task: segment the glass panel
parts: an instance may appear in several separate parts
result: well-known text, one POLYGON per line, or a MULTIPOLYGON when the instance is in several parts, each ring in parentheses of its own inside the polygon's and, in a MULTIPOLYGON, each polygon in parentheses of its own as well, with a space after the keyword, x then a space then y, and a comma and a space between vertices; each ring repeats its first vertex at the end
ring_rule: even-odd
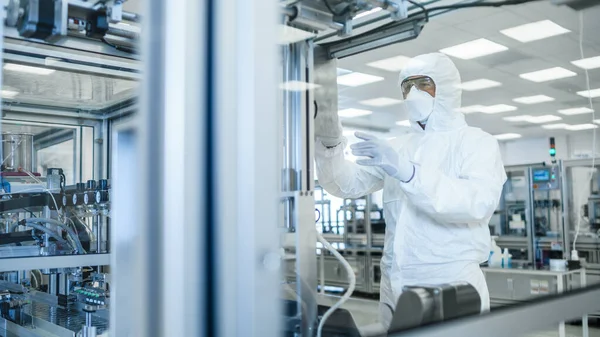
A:
MULTIPOLYGON (((527 239, 529 216, 527 213, 527 207, 530 187, 527 167, 506 167, 507 180, 503 189, 503 193, 499 205, 490 222, 490 233, 498 237, 493 237, 500 250, 495 252, 497 256, 503 249, 508 249, 508 253, 512 256, 512 263, 516 266, 530 263, 530 259, 528 253, 528 237, 527 239)), ((488 264, 501 265, 501 261, 498 260, 498 256, 492 257, 488 264)))
POLYGON ((139 83, 129 80, 111 78, 88 74, 81 74, 57 70, 49 70, 44 73, 45 68, 40 67, 24 68, 20 66, 5 67, 3 90, 7 92, 3 95, 5 101, 18 103, 86 110, 97 110, 106 108, 134 97, 139 83))

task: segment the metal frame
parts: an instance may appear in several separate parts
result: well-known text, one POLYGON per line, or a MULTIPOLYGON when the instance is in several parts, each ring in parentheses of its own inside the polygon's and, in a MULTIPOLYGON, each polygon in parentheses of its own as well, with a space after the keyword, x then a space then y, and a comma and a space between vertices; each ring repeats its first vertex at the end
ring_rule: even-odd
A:
POLYGON ((14 258, 0 259, 0 272, 25 270, 50 268, 60 268, 82 266, 109 265, 111 254, 86 254, 84 255, 75 255, 53 256, 36 257, 14 258))
POLYGON ((541 330, 546 330, 553 325, 557 325, 562 322, 580 318, 591 312, 600 310, 600 285, 580 290, 576 290, 563 295, 552 296, 527 303, 498 309, 490 313, 455 320, 419 328, 402 333, 390 334, 390 336, 415 337, 444 337, 451 336, 478 337, 482 336, 491 337, 519 336, 524 334, 541 330))
MULTIPOLYGON (((564 160, 562 166, 562 196, 563 200, 569 200, 572 190, 572 185, 568 182, 567 169, 574 167, 591 167, 593 159, 576 159, 574 160, 564 160)), ((571 240, 572 240, 570 232, 571 228, 570 217, 571 208, 568 203, 564 203, 563 212, 563 225, 565 233, 567 239, 565 241, 565 248, 567 252, 571 252, 571 240)), ((600 166, 600 157, 595 159, 596 166, 600 166)))

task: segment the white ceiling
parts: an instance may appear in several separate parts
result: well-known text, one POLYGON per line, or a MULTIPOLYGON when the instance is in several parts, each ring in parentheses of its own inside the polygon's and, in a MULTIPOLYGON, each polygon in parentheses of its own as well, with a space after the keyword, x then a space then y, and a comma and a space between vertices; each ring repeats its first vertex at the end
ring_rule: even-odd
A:
MULTIPOLYGON (((432 18, 419 37, 415 40, 394 45, 339 60, 339 68, 385 77, 384 81, 356 87, 339 86, 340 109, 353 108, 373 110, 373 115, 343 119, 344 125, 354 125, 365 128, 390 129, 391 135, 406 132, 406 128, 394 126, 396 121, 407 119, 401 104, 379 108, 361 105, 359 101, 380 97, 401 98, 397 86, 398 74, 367 66, 367 63, 399 55, 411 57, 424 53, 434 52, 441 49, 480 38, 485 38, 508 47, 506 51, 469 60, 453 59, 460 72, 463 82, 483 78, 501 82, 503 86, 463 93, 463 106, 478 105, 508 104, 519 107, 517 111, 494 114, 473 113, 467 115, 467 122, 472 126, 479 127, 492 134, 517 133, 527 137, 532 137, 551 134, 556 135, 572 132, 582 133, 591 131, 546 130, 539 125, 522 122, 517 123, 504 121, 503 117, 521 115, 541 115, 552 114, 564 118, 557 123, 578 124, 592 122, 592 114, 568 116, 558 114, 556 110, 574 107, 589 106, 588 99, 575 94, 586 89, 585 71, 569 63, 579 58, 579 13, 565 6, 556 6, 547 1, 497 8, 470 8, 458 10, 432 18), (500 30, 547 19, 551 20, 572 32, 565 34, 527 43, 523 43, 501 34, 500 30), (522 79, 517 75, 551 67, 563 67, 577 73, 577 76, 540 83, 522 79), (528 105, 512 102, 514 98, 541 94, 556 98, 551 102, 528 105)), ((583 48, 585 57, 600 56, 600 7, 595 7, 584 12, 584 39, 583 48)), ((600 69, 589 70, 591 89, 600 88, 600 69)), ((596 111, 600 112, 600 98, 595 98, 596 111)))

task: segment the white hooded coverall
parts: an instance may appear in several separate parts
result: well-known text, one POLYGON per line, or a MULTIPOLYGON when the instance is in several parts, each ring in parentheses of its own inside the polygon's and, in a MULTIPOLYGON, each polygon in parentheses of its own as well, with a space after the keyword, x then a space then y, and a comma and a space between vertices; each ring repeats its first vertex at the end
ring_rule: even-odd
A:
POLYGON ((343 153, 346 142, 329 149, 317 141, 315 155, 319 184, 329 193, 340 198, 356 198, 383 189, 383 205, 386 224, 384 251, 381 263, 380 311, 382 323, 387 327, 391 320, 392 312, 405 285, 431 285, 462 281, 468 282, 476 288, 482 298, 482 310, 489 309, 489 296, 484 276, 478 264, 488 260, 490 248, 489 220, 497 207, 506 176, 496 138, 479 129, 467 126, 464 116, 458 109, 461 105, 460 74, 452 62, 446 55, 436 53, 419 56, 410 60, 401 73, 400 80, 417 75, 430 76, 436 84, 436 94, 433 110, 424 130, 412 120, 412 131, 390 142, 402 157, 415 165, 415 174, 410 182, 404 183, 387 175, 380 168, 361 166, 345 159, 343 153))

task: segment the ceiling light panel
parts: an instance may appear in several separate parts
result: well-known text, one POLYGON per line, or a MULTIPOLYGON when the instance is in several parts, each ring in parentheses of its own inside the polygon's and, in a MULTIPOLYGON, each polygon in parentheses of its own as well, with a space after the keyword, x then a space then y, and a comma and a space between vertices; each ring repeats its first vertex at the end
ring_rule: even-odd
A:
POLYGON ((513 133, 507 133, 503 134, 500 134, 494 135, 495 138, 499 140, 507 140, 520 138, 523 137, 519 134, 513 133))
POLYGON ((350 108, 348 109, 339 110, 338 113, 339 117, 351 118, 369 115, 372 114, 372 111, 359 109, 350 108))
POLYGON ((587 124, 568 125, 566 129, 572 131, 577 131, 593 129, 598 128, 598 126, 590 123, 585 123, 587 124))
POLYGON ((534 95, 536 96, 531 96, 521 97, 513 99, 513 101, 518 103, 525 104, 533 104, 547 102, 554 101, 555 99, 551 97, 544 95, 534 95))
POLYGON ((506 29, 499 31, 503 34, 509 37, 524 43, 544 39, 550 37, 568 33, 571 31, 549 20, 544 20, 542 21, 534 22, 506 29))
POLYGON ((412 58, 404 56, 400 55, 401 56, 397 56, 376 61, 366 64, 368 66, 388 71, 393 72, 400 72, 407 63, 412 58))
POLYGON ((558 116, 552 115, 544 115, 540 116, 532 116, 525 121, 527 122, 537 124, 547 123, 562 120, 562 118, 558 116))
POLYGON ((402 101, 401 100, 385 97, 380 97, 378 98, 360 101, 359 103, 364 105, 378 107, 382 107, 394 105, 402 103, 402 101))
POLYGON ((2 99, 3 98, 9 99, 13 98, 19 94, 19 92, 11 90, 1 90, 2 99))
POLYGON ((518 108, 510 105, 502 104, 496 104, 498 105, 486 106, 485 106, 480 110, 482 113, 491 114, 506 112, 518 110, 516 109, 518 108))
POLYGON ((558 123, 556 124, 552 124, 542 125, 542 128, 547 129, 568 129, 566 128, 570 125, 563 123, 558 123))
POLYGON ((527 115, 519 115, 517 116, 508 116, 503 118, 503 120, 510 122, 524 122, 533 116, 527 115))
POLYGON ((600 88, 595 89, 587 90, 577 92, 578 95, 588 98, 593 98, 600 97, 600 88))
POLYGON ((454 57, 461 59, 468 60, 492 54, 503 51, 508 50, 507 47, 483 38, 479 39, 468 42, 450 47, 439 50, 441 52, 454 57))
POLYGON ((600 56, 596 56, 596 57, 587 58, 574 61, 570 62, 574 65, 580 68, 585 69, 593 69, 600 68, 600 56))
POLYGON ((382 8, 380 7, 376 7, 372 9, 364 12, 360 13, 353 18, 355 19, 359 19, 359 18, 367 16, 378 12, 382 10, 382 8))
POLYGON ((480 105, 471 105, 473 106, 460 107, 462 108, 455 109, 455 111, 465 114, 480 112, 486 106, 480 105))
POLYGON ((280 23, 279 28, 278 44, 283 45, 290 44, 310 39, 316 36, 314 33, 295 28, 287 25, 281 25, 280 23))
POLYGON ((573 108, 558 110, 559 113, 565 115, 577 115, 589 113, 595 111, 587 107, 579 107, 577 108, 573 108))
POLYGON ((351 73, 337 77, 337 83, 346 86, 355 87, 372 83, 383 81, 385 78, 377 76, 356 72, 351 73))
POLYGON ((400 126, 404 126, 407 127, 411 126, 410 121, 408 120, 404 120, 402 121, 398 121, 397 120, 396 125, 400 126))
POLYGON ((49 75, 55 72, 55 69, 51 69, 29 66, 11 63, 6 63, 3 68, 6 70, 11 71, 15 71, 25 73, 40 75, 49 75))
POLYGON ((455 111, 460 112, 466 114, 468 114, 476 112, 481 112, 481 108, 482 109, 486 107, 482 105, 470 105, 468 106, 464 106, 455 110, 455 111))
POLYGON ((337 72, 337 76, 340 76, 352 73, 352 71, 350 70, 345 69, 341 68, 336 68, 337 72))
POLYGON ((576 73, 564 68, 560 67, 555 67, 551 68, 522 74, 519 75, 521 78, 535 82, 544 82, 564 78, 575 76, 577 75, 576 73))
POLYGON ((298 81, 289 81, 280 84, 280 88, 289 91, 302 91, 311 90, 319 87, 321 86, 313 83, 310 83, 298 81))
POLYGON ((562 120, 562 118, 558 116, 550 115, 535 116, 525 115, 521 115, 517 116, 512 116, 504 117, 503 119, 510 122, 525 122, 537 124, 547 123, 562 120))
POLYGON ((499 82, 487 79, 477 79, 479 80, 474 80, 461 83, 458 87, 459 88, 466 91, 473 91, 496 87, 503 85, 499 82))

